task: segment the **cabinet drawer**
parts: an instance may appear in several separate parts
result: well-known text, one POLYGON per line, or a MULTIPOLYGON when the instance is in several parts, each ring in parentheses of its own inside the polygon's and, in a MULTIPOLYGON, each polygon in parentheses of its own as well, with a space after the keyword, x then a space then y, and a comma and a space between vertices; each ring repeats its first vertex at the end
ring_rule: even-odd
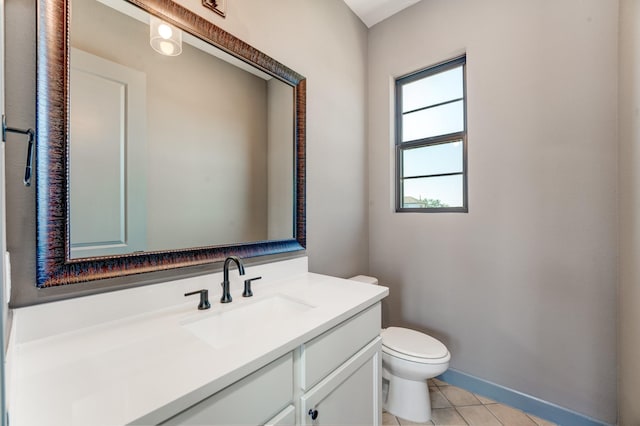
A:
POLYGON ((292 405, 290 405, 286 408, 275 417, 266 423, 265 426, 291 426, 295 425, 295 407, 292 405))
POLYGON ((381 313, 380 302, 365 311, 349 319, 310 341, 302 345, 301 356, 301 386, 303 390, 308 390, 352 356, 359 350, 380 334, 381 326, 381 313))
POLYGON ((289 405, 293 403, 293 357, 290 353, 275 361, 184 411, 162 423, 162 425, 227 425, 231 424, 258 425, 264 424, 289 405))

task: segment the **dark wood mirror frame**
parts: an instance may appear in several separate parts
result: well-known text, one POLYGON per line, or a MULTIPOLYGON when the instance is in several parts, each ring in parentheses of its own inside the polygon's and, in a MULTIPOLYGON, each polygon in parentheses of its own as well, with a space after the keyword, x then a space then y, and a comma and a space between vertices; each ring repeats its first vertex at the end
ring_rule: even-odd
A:
POLYGON ((38 0, 37 30, 36 193, 37 231, 37 287, 42 288, 205 264, 220 261, 231 254, 244 258, 303 250, 306 246, 305 189, 305 152, 306 82, 305 78, 201 17, 169 0, 125 0, 213 45, 294 87, 295 127, 294 136, 295 150, 294 221, 295 238, 283 240, 195 248, 124 255, 74 259, 70 258, 69 207, 69 18, 70 0, 38 0))

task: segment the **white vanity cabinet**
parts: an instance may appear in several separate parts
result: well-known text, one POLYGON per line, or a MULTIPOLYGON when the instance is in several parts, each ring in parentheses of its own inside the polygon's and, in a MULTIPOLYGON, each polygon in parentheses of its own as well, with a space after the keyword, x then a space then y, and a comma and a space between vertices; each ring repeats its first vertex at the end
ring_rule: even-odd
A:
POLYGON ((163 425, 315 425, 379 425, 381 420, 380 390, 381 382, 380 304, 377 303, 242 379, 160 424, 163 425))
POLYGON ((309 425, 334 425, 338 424, 351 425, 380 425, 381 361, 380 325, 381 321, 380 304, 378 303, 325 333, 302 345, 300 359, 300 389, 303 393, 300 399, 300 424, 309 425))
POLYGON ((197 311, 194 299, 184 300, 183 294, 199 288, 205 289, 223 279, 223 272, 96 295, 14 309, 6 364, 11 380, 10 421, 13 426, 188 425, 379 425, 381 421, 381 302, 388 293, 388 288, 308 272, 306 256, 251 267, 251 275, 263 277, 252 298, 242 298, 240 290, 241 278, 236 277, 234 303, 225 305, 215 304, 210 311, 197 311), (33 395, 46 395, 37 410, 33 410, 33 395), (318 413, 313 420, 308 413, 318 413))

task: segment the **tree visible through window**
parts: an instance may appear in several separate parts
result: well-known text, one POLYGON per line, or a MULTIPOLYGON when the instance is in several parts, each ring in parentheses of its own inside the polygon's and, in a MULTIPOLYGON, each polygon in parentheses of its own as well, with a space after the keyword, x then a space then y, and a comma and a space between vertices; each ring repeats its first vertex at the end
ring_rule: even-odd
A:
POLYGON ((396 166, 397 170, 396 211, 403 212, 467 212, 466 131, 466 102, 465 73, 466 55, 397 79, 396 84, 396 166))

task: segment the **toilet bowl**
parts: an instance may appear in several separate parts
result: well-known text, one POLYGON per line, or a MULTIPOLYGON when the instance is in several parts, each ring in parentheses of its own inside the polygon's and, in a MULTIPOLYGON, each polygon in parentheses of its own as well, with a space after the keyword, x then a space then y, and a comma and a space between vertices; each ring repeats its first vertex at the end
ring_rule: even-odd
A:
MULTIPOLYGON (((415 422, 428 422, 431 418, 431 406, 427 379, 435 377, 445 372, 449 366, 450 354, 446 346, 436 339, 428 335, 411 329, 396 327, 390 327, 382 330, 382 354, 383 406, 386 411, 396 416, 415 422)), ((361 275, 351 278, 352 280, 374 284, 378 283, 377 279, 361 275)))
POLYGON ((382 344, 383 387, 387 389, 383 397, 384 409, 393 415, 416 422, 425 422, 431 420, 431 406, 427 379, 435 377, 445 372, 449 365, 450 355, 446 347, 436 339, 423 333, 410 329, 394 327, 390 327, 381 331, 382 344))

